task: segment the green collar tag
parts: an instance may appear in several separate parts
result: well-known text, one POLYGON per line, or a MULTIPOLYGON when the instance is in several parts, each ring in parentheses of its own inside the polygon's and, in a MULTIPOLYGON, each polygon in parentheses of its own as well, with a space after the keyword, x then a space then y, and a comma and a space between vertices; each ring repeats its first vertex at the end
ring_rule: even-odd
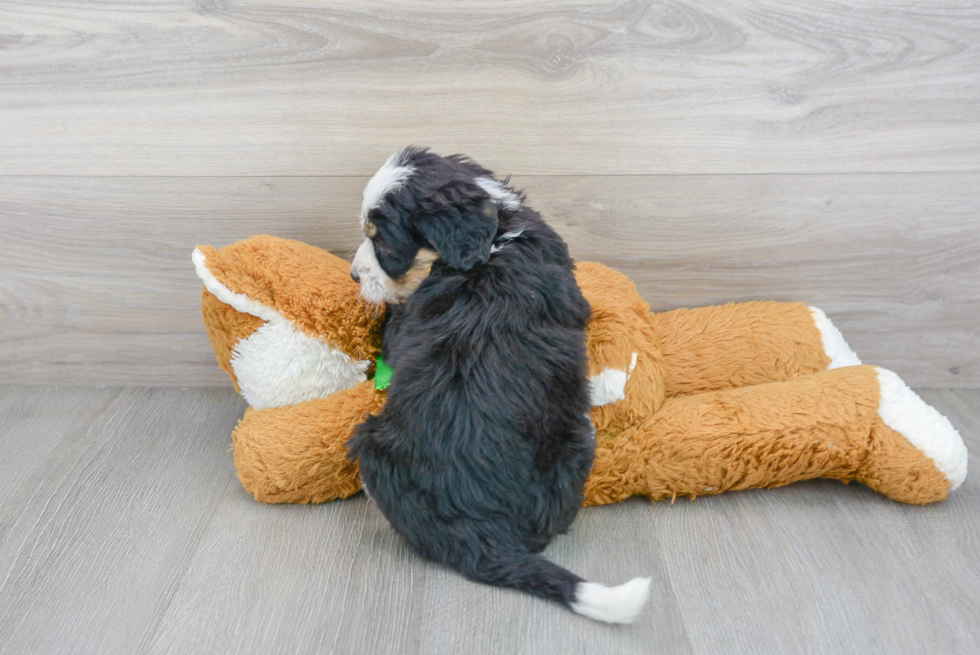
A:
POLYGON ((376 361, 375 374, 374 380, 376 390, 384 390, 389 386, 392 380, 394 372, 392 368, 385 362, 383 358, 379 355, 376 361))

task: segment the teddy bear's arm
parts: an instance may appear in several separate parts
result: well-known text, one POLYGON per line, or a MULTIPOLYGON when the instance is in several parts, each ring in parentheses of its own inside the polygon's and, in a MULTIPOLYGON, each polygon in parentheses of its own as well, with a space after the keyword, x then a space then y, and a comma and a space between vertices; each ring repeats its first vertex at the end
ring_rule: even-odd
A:
POLYGON ((356 426, 369 414, 380 412, 385 399, 385 393, 375 390, 373 382, 368 381, 327 397, 287 406, 251 411, 241 420, 233 433, 235 467, 242 485, 257 500, 264 503, 320 503, 347 497, 357 493, 361 488, 356 464, 348 460, 346 445, 356 426))
POLYGON ((804 303, 748 302, 650 314, 649 319, 658 338, 665 365, 666 395, 670 396, 789 380, 822 371, 861 363, 823 312, 804 303))
POLYGON ((827 371, 789 381, 668 398, 657 414, 608 439, 599 438, 594 467, 586 485, 586 504, 603 504, 642 494, 656 500, 762 487, 773 487, 813 478, 856 480, 900 502, 923 504, 943 499, 966 478, 967 453, 961 438, 949 421, 908 389, 894 373, 871 366, 856 366, 827 371))

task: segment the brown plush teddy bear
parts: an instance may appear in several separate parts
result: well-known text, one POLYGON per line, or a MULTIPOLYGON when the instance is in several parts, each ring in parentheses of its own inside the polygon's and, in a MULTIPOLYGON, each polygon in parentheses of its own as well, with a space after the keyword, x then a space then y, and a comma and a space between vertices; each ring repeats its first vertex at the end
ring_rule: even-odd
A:
MULTIPOLYGON (((577 265, 577 280, 593 311, 588 338, 597 446, 594 466, 585 488, 585 505, 612 503, 637 494, 656 500, 786 484, 812 478, 854 479, 899 502, 922 504, 942 500, 966 478, 968 451, 950 422, 910 390, 894 372, 861 364, 823 312, 800 303, 756 302, 652 313, 627 277, 600 264, 584 262, 577 265)), ((200 245, 192 259, 205 288, 201 311, 219 363, 251 406, 233 433, 235 463, 241 483, 257 500, 267 503, 318 503, 349 496, 360 491, 357 466, 347 459, 345 444, 357 424, 383 407, 385 395, 370 378, 380 349, 380 309, 364 303, 344 261, 313 246, 261 235, 218 250, 200 245)))

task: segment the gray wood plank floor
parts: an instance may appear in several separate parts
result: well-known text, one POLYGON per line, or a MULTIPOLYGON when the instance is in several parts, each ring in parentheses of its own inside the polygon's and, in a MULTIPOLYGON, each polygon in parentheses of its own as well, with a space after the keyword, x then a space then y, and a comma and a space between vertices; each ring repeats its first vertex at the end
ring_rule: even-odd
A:
MULTIPOLYGON (((583 510, 570 533, 556 540, 547 555, 588 578, 613 584, 642 573, 653 577, 653 600, 633 626, 602 625, 518 593, 473 584, 412 555, 364 497, 320 506, 265 506, 254 502, 238 485, 228 451, 229 435, 245 405, 230 389, 0 387, 0 580, 0 653, 540 653, 975 653, 980 651, 980 467, 974 458, 966 483, 946 503, 920 508, 893 503, 860 486, 820 481, 668 504, 635 499, 613 506, 583 510)), ((951 418, 975 454, 980 448, 980 390, 926 391, 921 394, 951 418)))

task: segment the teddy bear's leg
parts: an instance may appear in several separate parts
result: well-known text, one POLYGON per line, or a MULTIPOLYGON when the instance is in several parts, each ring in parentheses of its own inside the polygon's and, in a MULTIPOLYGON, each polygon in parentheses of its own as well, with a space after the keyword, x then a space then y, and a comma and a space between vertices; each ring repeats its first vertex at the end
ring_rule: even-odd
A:
POLYGON ((924 504, 945 498, 948 493, 961 485, 967 474, 968 453, 960 435, 947 418, 925 402, 906 385, 895 372, 875 367, 880 391, 880 402, 873 426, 870 447, 872 451, 858 471, 856 479, 882 494, 899 501, 914 504, 924 504))
POLYGON ((942 499, 962 482, 966 471, 966 450, 956 430, 941 415, 911 392, 894 374, 871 366, 856 366, 827 371, 789 381, 668 398, 658 413, 615 438, 604 439, 599 435, 595 464, 586 489, 586 504, 614 502, 635 494, 646 495, 655 500, 752 488, 780 486, 804 479, 823 478, 860 481, 897 501, 922 504, 942 499))
POLYGON ((650 319, 658 338, 665 363, 667 396, 681 395, 788 380, 830 369, 861 364, 859 360, 824 313, 803 303, 750 302, 691 309, 683 309, 651 314, 650 319))
POLYGON ((361 489, 357 465, 347 459, 346 443, 356 427, 370 413, 378 413, 383 406, 385 394, 375 390, 372 382, 364 382, 354 387, 323 398, 288 406, 249 411, 233 432, 235 466, 241 483, 256 500, 265 503, 320 503, 353 495, 361 489))

